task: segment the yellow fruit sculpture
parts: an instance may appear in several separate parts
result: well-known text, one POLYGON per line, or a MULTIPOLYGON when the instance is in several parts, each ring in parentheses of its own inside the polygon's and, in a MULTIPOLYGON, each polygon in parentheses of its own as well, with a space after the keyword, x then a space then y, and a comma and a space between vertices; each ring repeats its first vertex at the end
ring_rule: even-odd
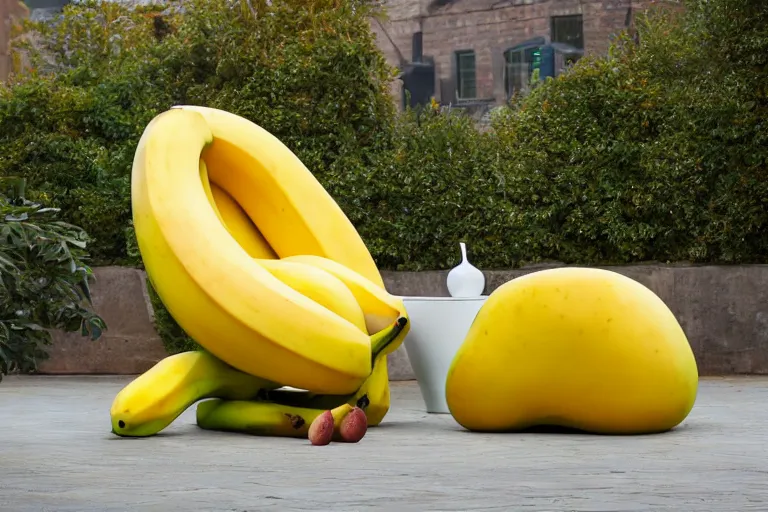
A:
POLYGON ((243 400, 255 398, 260 391, 277 388, 281 386, 235 370, 205 351, 189 351, 172 355, 162 360, 135 380, 115 397, 111 410, 112 432, 119 436, 132 437, 141 437, 154 434, 165 428, 192 404, 206 398, 224 398, 232 400, 243 400))
POLYGON ((199 404, 198 417, 200 427, 233 430, 284 432, 273 425, 284 407, 324 408, 339 413, 360 405, 368 416, 368 425, 377 425, 389 409, 389 387, 385 357, 400 345, 409 329, 404 303, 384 290, 383 280, 368 250, 348 218, 301 161, 275 137, 247 119, 218 109, 181 105, 159 115, 147 125, 136 150, 132 174, 132 208, 137 241, 150 282, 177 323, 206 350, 205 355, 173 355, 127 385, 116 398, 112 408, 113 433, 124 436, 144 436, 158 433, 194 402, 207 397, 221 400, 199 404), (286 385, 303 391, 278 390, 286 385))
POLYGON ((693 353, 684 333, 674 315, 657 295, 640 283, 612 271, 588 268, 562 268, 535 272, 505 283, 491 294, 477 315, 464 342, 454 357, 446 380, 446 400, 452 415, 461 426, 474 431, 511 431, 546 425, 566 427, 603 434, 641 434, 670 430, 684 420, 693 407, 697 395, 698 373, 693 353))

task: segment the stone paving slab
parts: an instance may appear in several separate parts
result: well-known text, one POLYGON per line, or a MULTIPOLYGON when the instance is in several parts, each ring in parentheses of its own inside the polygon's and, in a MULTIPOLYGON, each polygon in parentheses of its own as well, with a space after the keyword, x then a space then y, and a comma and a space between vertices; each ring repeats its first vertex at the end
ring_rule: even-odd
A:
POLYGON ((108 412, 113 396, 130 379, 123 377, 16 377, 0 382, 0 512, 256 511, 325 510, 459 511, 472 510, 527 511, 768 511, 768 378, 703 379, 696 405, 688 419, 675 431, 655 436, 615 437, 557 433, 475 434, 464 432, 448 415, 427 415, 415 382, 392 383, 393 406, 383 425, 371 429, 361 443, 313 447, 305 440, 270 438, 204 431, 194 426, 194 407, 185 413, 162 435, 144 439, 121 439, 110 434, 108 412))

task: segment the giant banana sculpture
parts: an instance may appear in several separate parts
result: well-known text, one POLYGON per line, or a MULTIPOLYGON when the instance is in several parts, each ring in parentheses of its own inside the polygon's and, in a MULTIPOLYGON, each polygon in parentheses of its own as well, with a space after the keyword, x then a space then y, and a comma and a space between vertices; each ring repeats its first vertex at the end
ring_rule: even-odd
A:
POLYGON ((131 189, 134 224, 139 247, 150 282, 178 324, 224 367, 210 364, 210 375, 204 375, 206 366, 187 355, 188 369, 182 363, 159 365, 121 390, 112 409, 113 430, 117 435, 140 436, 157 433, 194 402, 204 398, 218 398, 226 407, 206 403, 198 416, 201 427, 237 430, 237 424, 249 424, 251 432, 259 432, 259 418, 264 418, 266 431, 272 406, 336 411, 345 404, 363 407, 371 426, 380 423, 390 406, 386 356, 401 344, 409 328, 403 302, 387 293, 373 259, 348 218, 301 161, 273 135, 252 122, 223 110, 183 105, 160 114, 147 125, 135 152, 131 189), (217 381, 224 376, 248 383, 238 390, 217 381), (166 379, 174 384, 157 385, 157 393, 146 383, 166 379), (195 390, 183 391, 184 385, 197 386, 195 390), (251 410, 260 411, 256 418, 249 417, 251 410), (285 386, 305 391, 276 389, 285 386))
POLYGON ((166 427, 192 404, 205 398, 224 398, 234 400, 243 400, 253 398, 261 391, 278 387, 278 385, 233 369, 205 351, 189 351, 172 355, 162 360, 127 386, 116 396, 111 409, 112 432, 119 436, 130 437, 142 437, 155 434, 166 427))

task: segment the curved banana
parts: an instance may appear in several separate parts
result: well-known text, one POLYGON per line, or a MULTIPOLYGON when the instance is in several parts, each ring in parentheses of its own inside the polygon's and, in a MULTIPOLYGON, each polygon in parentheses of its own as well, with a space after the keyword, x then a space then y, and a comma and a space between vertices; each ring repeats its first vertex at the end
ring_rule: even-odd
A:
POLYGON ((369 426, 376 426, 380 424, 390 408, 390 394, 386 352, 393 346, 399 346, 407 335, 409 328, 406 317, 402 317, 399 323, 402 327, 399 332, 390 334, 391 341, 378 335, 375 349, 378 353, 374 357, 373 371, 367 380, 355 393, 346 395, 327 395, 298 390, 288 390, 284 389, 264 390, 260 391, 260 398, 284 405, 322 410, 329 410, 345 404, 359 407, 365 412, 369 426))
POLYGON ((261 399, 278 404, 319 410, 321 411, 335 408, 344 404, 360 407, 366 415, 369 426, 378 426, 389 411, 390 405, 390 393, 387 360, 386 355, 381 355, 375 360, 373 372, 357 392, 347 395, 331 395, 317 394, 305 391, 280 389, 268 390, 263 390, 259 393, 261 399))
POLYGON ((332 312, 344 318, 360 329, 364 333, 368 333, 363 311, 350 290, 342 281, 330 273, 312 266, 292 261, 263 259, 257 261, 278 279, 292 288, 325 307, 332 312))
MULTIPOLYGON (((342 281, 351 291, 364 313, 368 333, 372 334, 380 331, 390 324, 400 315, 406 315, 406 311, 402 300, 390 294, 383 288, 351 269, 333 260, 315 255, 297 255, 283 258, 282 261, 303 263, 326 271, 342 281)), ((394 345, 387 354, 398 347, 394 345)))
POLYGON ((238 242, 250 255, 263 254, 266 258, 257 258, 258 262, 275 276, 295 290, 301 293, 352 323, 362 330, 366 332, 365 319, 355 297, 343 282, 331 274, 316 266, 276 259, 270 259, 274 253, 247 216, 228 194, 209 181, 206 163, 200 159, 200 177, 209 202, 220 221, 238 242), (226 220, 221 212, 220 203, 224 208, 226 220), (213 190, 218 190, 218 198, 213 190))
POLYGON ((166 357, 124 387, 115 397, 110 412, 113 434, 125 437, 142 437, 154 435, 164 429, 189 407, 201 399, 217 397, 235 400, 242 400, 255 397, 260 390, 276 389, 279 385, 244 373, 232 368, 205 351, 188 351, 166 357))
POLYGON ((368 336, 352 323, 282 282, 248 253, 228 231, 209 204, 200 174, 200 157, 206 162, 210 180, 232 196, 254 222, 279 257, 299 253, 323 255, 354 269, 376 283, 381 279, 367 249, 344 214, 294 155, 274 137, 248 120, 219 111, 187 106, 161 113, 148 124, 136 150, 132 175, 132 205, 136 235, 149 278, 169 312, 189 335, 219 359, 242 371, 293 387, 331 394, 351 393, 359 388, 372 372, 371 342, 368 336))
MULTIPOLYGON (((351 322, 362 330, 366 331, 365 319, 356 298, 342 281, 321 268, 297 262, 275 259, 257 258, 257 261, 276 277, 297 291, 314 300, 328 309, 351 322)), ((243 248, 251 255, 272 250, 247 216, 225 192, 221 191, 224 197, 215 198, 213 190, 216 186, 209 183, 205 161, 200 160, 200 175, 209 203, 222 223, 243 248), (228 204, 227 201, 232 201, 226 221, 217 203, 228 204)), ((267 253, 267 258, 272 258, 267 253)))
POLYGON ((310 254, 326 257, 356 271, 380 287, 384 287, 382 278, 371 255, 352 224, 335 201, 294 153, 277 138, 262 128, 242 117, 222 110, 199 106, 178 106, 171 109, 197 113, 203 116, 213 135, 214 140, 201 155, 207 166, 209 179, 229 194, 244 210, 277 255, 281 258, 294 255, 310 254))
MULTIPOLYGON (((269 402, 255 401, 211 399, 201 402, 196 408, 196 422, 201 429, 245 433, 254 435, 307 438, 311 423, 326 410, 290 406, 269 402)), ((334 432, 337 437, 341 421, 353 408, 347 404, 343 404, 331 410, 334 421, 334 432)))
POLYGON ((208 179, 207 167, 204 161, 199 161, 201 181, 211 206, 219 219, 247 253, 253 257, 262 259, 277 258, 277 256, 248 216, 229 194, 208 179))

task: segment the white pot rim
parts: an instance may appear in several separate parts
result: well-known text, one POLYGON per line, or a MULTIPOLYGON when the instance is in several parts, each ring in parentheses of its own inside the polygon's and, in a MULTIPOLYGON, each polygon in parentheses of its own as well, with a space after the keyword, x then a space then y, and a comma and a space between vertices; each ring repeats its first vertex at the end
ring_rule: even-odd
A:
POLYGON ((392 295, 395 297, 404 301, 410 301, 412 302, 417 301, 430 302, 453 301, 482 301, 487 300, 488 296, 484 295, 472 297, 446 297, 424 296, 408 296, 392 295))

